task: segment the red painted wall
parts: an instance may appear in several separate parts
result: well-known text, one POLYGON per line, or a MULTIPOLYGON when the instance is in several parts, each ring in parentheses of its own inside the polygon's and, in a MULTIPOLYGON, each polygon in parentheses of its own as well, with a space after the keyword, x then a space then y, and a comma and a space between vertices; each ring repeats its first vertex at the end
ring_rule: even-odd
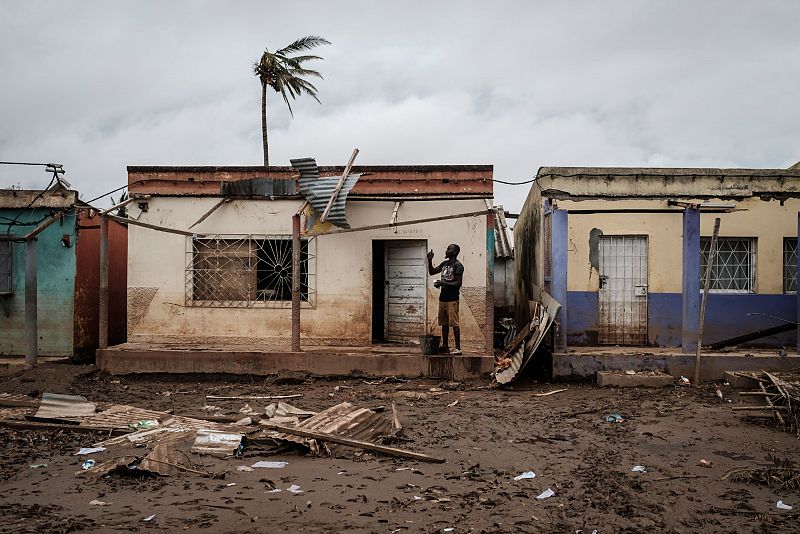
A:
MULTIPOLYGON (((76 249, 75 303, 74 338, 74 359, 91 360, 99 344, 99 296, 100 274, 99 256, 100 244, 100 218, 95 210, 88 208, 78 208, 78 233, 77 242, 73 244, 76 249)), ((127 338, 127 226, 114 221, 109 222, 109 345, 124 343, 127 338)))

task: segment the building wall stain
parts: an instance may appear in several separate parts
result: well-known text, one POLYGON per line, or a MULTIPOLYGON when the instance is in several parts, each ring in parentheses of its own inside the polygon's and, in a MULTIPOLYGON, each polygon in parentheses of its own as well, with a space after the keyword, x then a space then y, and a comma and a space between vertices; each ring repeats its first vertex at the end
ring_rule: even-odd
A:
POLYGON ((139 323, 146 313, 158 290, 158 287, 129 287, 127 291, 128 312, 127 315, 127 330, 129 339, 134 332, 139 323))

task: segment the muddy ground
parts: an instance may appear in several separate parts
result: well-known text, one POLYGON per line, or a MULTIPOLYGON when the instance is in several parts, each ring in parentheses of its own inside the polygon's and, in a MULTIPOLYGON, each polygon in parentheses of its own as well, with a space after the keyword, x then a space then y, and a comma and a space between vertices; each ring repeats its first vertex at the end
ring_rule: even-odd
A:
MULTIPOLYGON (((403 418, 405 440, 395 445, 447 458, 442 465, 386 457, 351 449, 340 449, 339 457, 312 457, 289 452, 273 456, 246 450, 242 459, 191 458, 198 469, 227 472, 223 480, 187 473, 172 477, 139 478, 116 475, 98 479, 76 475, 84 458, 73 453, 103 438, 95 435, 0 429, 0 530, 7 532, 93 532, 148 531, 227 532, 599 532, 800 532, 800 494, 719 478, 730 466, 767 464, 771 455, 797 457, 800 443, 794 435, 775 429, 771 423, 741 419, 730 407, 753 400, 738 397, 732 387, 721 386, 729 404, 715 397, 713 383, 698 389, 600 389, 591 384, 522 384, 511 390, 489 389, 486 381, 456 383, 428 380, 370 385, 362 377, 335 380, 300 377, 171 376, 163 375, 112 377, 85 366, 52 363, 0 377, 0 392, 35 394, 45 391, 84 395, 92 401, 123 403, 185 415, 202 415, 207 395, 303 394, 290 402, 305 409, 320 410, 346 400, 365 407, 396 404, 403 418), (260 459, 288 461, 286 468, 238 472, 236 466, 249 465, 260 459), (624 415, 625 423, 608 423, 603 418, 614 411, 624 415), (513 481, 513 477, 525 471, 535 471, 535 478, 513 481), (565 387, 567 391, 538 398, 535 394, 565 387), (548 488, 556 493, 545 501, 535 498, 548 488), (795 507, 792 511, 775 508, 779 499, 795 507), (635 465, 646 465, 647 473, 632 472, 635 465), (697 465, 702 458, 712 461, 712 468, 697 465), (430 388, 444 388, 444 394, 431 395, 430 388), (284 491, 294 483, 303 493, 284 491), (107 502, 107 506, 89 505, 92 500, 107 502), (422 393, 417 398, 402 391, 422 393)), ((245 404, 241 401, 214 402, 233 415, 245 404)), ((106 451, 92 456, 99 462, 114 456, 106 451)))

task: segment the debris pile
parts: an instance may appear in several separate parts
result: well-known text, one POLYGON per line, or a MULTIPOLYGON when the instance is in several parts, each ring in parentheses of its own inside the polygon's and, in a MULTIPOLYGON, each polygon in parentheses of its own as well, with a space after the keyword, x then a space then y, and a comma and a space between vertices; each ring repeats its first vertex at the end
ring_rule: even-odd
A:
POLYGON ((800 382, 793 379, 783 379, 769 372, 762 371, 758 373, 734 373, 735 375, 755 380, 758 385, 758 391, 743 392, 739 395, 759 397, 763 399, 765 404, 761 406, 734 407, 733 410, 747 412, 748 416, 763 417, 773 417, 785 431, 796 433, 800 438, 800 382))
POLYGON ((745 466, 739 466, 728 469, 721 478, 723 480, 730 479, 734 481, 748 482, 769 487, 778 490, 800 491, 800 463, 789 458, 781 459, 774 456, 770 456, 771 465, 753 467, 745 466))
POLYGON ((546 293, 542 292, 542 301, 530 301, 532 318, 530 323, 522 328, 506 347, 501 355, 496 358, 494 375, 495 381, 499 384, 506 384, 515 379, 525 368, 532 359, 534 354, 550 330, 561 305, 546 293))
MULTIPOLYGON (((0 394, 0 426, 24 429, 105 433, 108 438, 83 448, 74 454, 85 457, 80 475, 106 476, 112 473, 167 476, 187 472, 213 478, 223 478, 226 472, 216 473, 199 468, 192 460, 192 456, 211 456, 223 459, 240 458, 247 449, 259 455, 259 449, 269 444, 276 450, 299 448, 308 453, 334 455, 343 446, 425 461, 439 462, 443 460, 422 454, 388 446, 386 440, 395 438, 402 429, 393 403, 391 413, 357 407, 346 401, 318 413, 296 407, 282 401, 254 409, 247 405, 246 417, 205 416, 191 417, 119 404, 97 405, 80 396, 45 393, 40 401, 0 394), (85 458, 93 454, 104 454, 106 459, 85 458)), ((269 397, 252 397, 248 400, 261 400, 269 397)))

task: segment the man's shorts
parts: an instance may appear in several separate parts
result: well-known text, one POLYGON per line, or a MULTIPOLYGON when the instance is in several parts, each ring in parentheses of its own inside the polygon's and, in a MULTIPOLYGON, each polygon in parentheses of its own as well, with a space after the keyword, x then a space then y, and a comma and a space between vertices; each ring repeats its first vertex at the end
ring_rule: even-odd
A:
POLYGON ((438 324, 441 326, 459 326, 459 301, 445 302, 439 302, 438 319, 438 324))

